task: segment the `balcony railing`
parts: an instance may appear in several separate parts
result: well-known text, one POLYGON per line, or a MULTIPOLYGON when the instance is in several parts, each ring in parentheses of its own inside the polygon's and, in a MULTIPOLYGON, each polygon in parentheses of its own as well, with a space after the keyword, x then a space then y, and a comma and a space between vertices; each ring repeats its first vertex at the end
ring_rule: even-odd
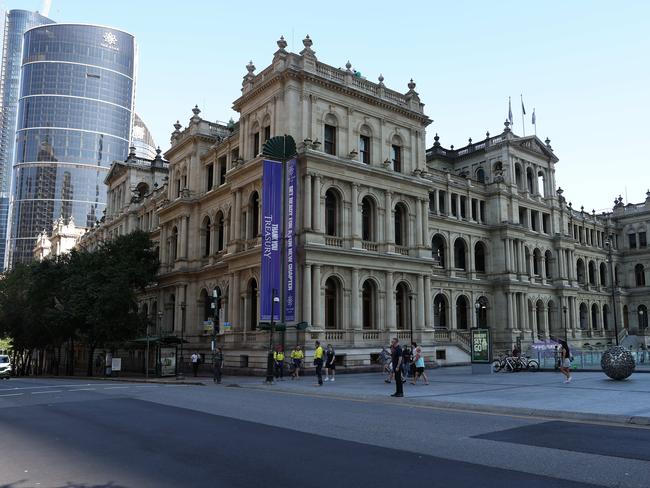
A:
POLYGON ((362 248, 365 250, 370 251, 374 251, 374 252, 378 251, 378 245, 376 242, 366 241, 362 241, 362 248))
POLYGON ((343 239, 339 237, 330 236, 326 236, 325 238, 325 242, 327 246, 338 247, 343 247, 343 239))
POLYGON ((408 256, 409 254, 409 248, 404 246, 396 246, 395 249, 397 253, 408 256))

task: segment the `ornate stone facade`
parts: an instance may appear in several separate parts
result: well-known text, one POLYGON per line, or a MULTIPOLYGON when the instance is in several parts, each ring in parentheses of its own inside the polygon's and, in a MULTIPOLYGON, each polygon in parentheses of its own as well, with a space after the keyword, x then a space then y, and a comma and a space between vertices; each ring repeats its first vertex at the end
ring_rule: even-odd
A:
POLYGON ((468 361, 468 330, 476 326, 491 326, 497 350, 555 335, 581 345, 612 342, 614 335, 608 241, 618 278, 614 291, 619 329, 624 324, 634 332, 646 332, 649 289, 645 285, 650 258, 644 234, 650 215, 650 198, 642 205, 622 207, 619 201, 611 213, 599 215, 573 209, 554 182, 557 159, 548 141, 514 135, 506 122, 503 132, 457 149, 443 148, 437 135, 433 147, 425 149, 425 131, 430 122, 412 80, 404 94, 387 88, 381 75, 377 83, 368 81, 350 68, 336 69, 319 61, 307 36, 300 54, 287 52, 282 38, 270 66, 258 73, 250 62, 234 109, 241 115, 238 123, 219 124, 203 120, 196 106, 186 129, 177 122, 165 157, 169 162, 169 178, 161 188, 124 208, 112 204, 119 186, 111 184, 107 217, 102 237, 107 238, 121 220, 130 219, 124 231, 143 225, 160 245, 161 270, 157 285, 141 298, 160 333, 184 335, 190 346, 208 354, 211 336, 204 334, 203 322, 213 316, 209 300, 215 290, 221 330, 229 326, 222 338, 231 367, 245 364, 263 369, 269 333, 258 330, 260 257, 261 149, 264 141, 275 135, 290 134, 298 143, 299 193, 298 320, 310 324, 306 332, 286 332, 286 343, 322 341, 335 345, 346 366, 364 366, 393 335, 424 344, 431 358, 436 348, 441 364, 468 361), (134 217, 152 211, 147 224, 134 217), (635 235, 636 247, 629 249, 630 235, 635 235), (629 278, 636 266, 636 282, 629 278))

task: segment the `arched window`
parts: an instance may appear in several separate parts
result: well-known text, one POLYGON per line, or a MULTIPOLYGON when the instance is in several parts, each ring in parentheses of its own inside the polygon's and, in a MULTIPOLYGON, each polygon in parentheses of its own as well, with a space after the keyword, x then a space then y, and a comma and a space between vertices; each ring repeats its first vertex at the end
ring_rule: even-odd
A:
POLYGON ((375 205, 373 199, 367 196, 362 199, 362 241, 376 242, 377 238, 376 229, 376 218, 375 205))
POLYGON ((515 181, 516 185, 519 190, 523 190, 523 183, 522 170, 520 165, 519 164, 515 164, 515 181))
POLYGON ((530 251, 528 247, 524 247, 525 260, 526 274, 531 277, 530 258, 530 251))
POLYGON ((407 212, 406 208, 402 203, 398 203, 395 207, 394 228, 395 226, 395 244, 399 246, 408 246, 407 237, 407 212))
POLYGON ((376 309, 376 286, 372 280, 367 280, 363 282, 362 291, 362 325, 363 329, 378 329, 376 309))
MULTIPOLYGON (((167 317, 168 325, 165 329, 166 333, 168 331, 175 332, 176 314, 176 302, 174 294, 170 294, 168 300, 166 307, 165 313, 165 317, 167 317)), ((165 325, 162 326, 165 327, 165 325)))
POLYGON ((546 196, 545 173, 541 170, 539 170, 537 176, 538 176, 537 181, 538 193, 543 196, 546 196))
POLYGON ((176 226, 173 226, 170 239, 169 250, 170 261, 173 263, 177 258, 178 246, 178 230, 176 226))
POLYGON ((258 287, 257 282, 253 277, 249 282, 247 291, 249 307, 248 308, 249 326, 249 330, 253 331, 257 329, 258 317, 258 287))
POLYGON ((217 229, 217 251, 222 251, 224 247, 224 217, 222 212, 219 212, 216 217, 217 229))
POLYGON ((592 329, 597 329, 598 327, 598 317, 599 309, 598 305, 594 303, 591 308, 591 317, 592 329))
POLYGON ((485 245, 480 241, 475 244, 475 270, 480 273, 485 273, 486 269, 485 264, 485 245))
POLYGON ((339 313, 340 308, 339 305, 340 287, 337 279, 333 277, 329 277, 326 281, 325 286, 325 329, 338 329, 340 324, 339 313))
POLYGON ((339 199, 337 194, 334 190, 330 189, 326 191, 325 200, 325 227, 326 235, 331 236, 339 236, 339 199))
POLYGON ((485 173, 484 169, 481 167, 479 167, 476 172, 476 180, 480 183, 484 184, 486 182, 485 173))
POLYGON ((481 296, 478 300, 477 327, 482 328, 487 328, 487 315, 488 301, 485 296, 481 296))
POLYGON ((646 306, 644 305, 639 305, 638 309, 639 331, 643 331, 648 328, 648 310, 646 306))
POLYGON ((464 295, 460 295, 457 299, 456 304, 456 322, 457 328, 465 330, 469 328, 468 315, 468 311, 469 305, 468 299, 464 295))
POLYGON ((544 303, 540 298, 535 304, 535 308, 537 328, 538 338, 541 333, 545 332, 543 329, 544 325, 544 317, 547 312, 544 303))
POLYGON ((259 206, 259 196, 256 190, 251 196, 250 202, 251 208, 251 231, 250 238, 256 238, 259 234, 259 228, 260 218, 259 213, 260 209, 259 206))
POLYGON ((395 300, 396 298, 396 323, 397 329, 403 330, 408 328, 409 321, 408 298, 408 286, 404 282, 400 282, 397 286, 395 300))
POLYGON ((211 301, 206 290, 202 289, 200 294, 199 303, 200 307, 202 311, 202 321, 206 321, 210 319, 212 315, 211 305, 211 301))
POLYGON ((533 171, 529 166, 526 171, 526 177, 527 189, 529 193, 533 194, 534 192, 534 180, 533 171))
POLYGON ((461 238, 457 238, 454 243, 454 265, 456 269, 466 270, 466 255, 467 247, 465 241, 461 238))
POLYGON ((201 227, 202 252, 202 256, 207 258, 210 254, 211 238, 211 225, 210 218, 206 216, 203 220, 201 227))
POLYGON ((579 283, 586 284, 585 267, 584 261, 581 258, 577 260, 576 269, 577 279, 579 283))
POLYGON ((448 308, 447 304, 447 300, 444 294, 440 293, 435 296, 433 304, 434 320, 434 328, 448 328, 447 313, 448 308))
POLYGON ((600 282, 602 286, 606 286, 608 284, 607 281, 607 267, 605 263, 601 263, 599 269, 600 278, 600 282))
POLYGON ((445 241, 442 235, 437 234, 432 237, 432 257, 435 265, 440 267, 445 268, 446 264, 445 255, 445 241))
POLYGON ((553 329, 555 327, 553 326, 557 324, 556 316, 557 318, 557 310, 555 306, 555 304, 551 299, 548 303, 547 308, 547 321, 549 329, 553 329))
POLYGON ((553 264, 553 258, 552 254, 550 250, 547 250, 544 255, 545 264, 545 268, 546 278, 548 279, 552 278, 552 270, 551 268, 553 264))
POLYGON ((623 325, 625 329, 629 329, 629 319, 628 306, 626 305, 624 305, 623 310, 623 325))
POLYGON ((541 252, 540 250, 536 248, 533 252, 533 273, 536 277, 541 275, 540 269, 541 259, 541 252))
POLYGON ((588 268, 589 282, 592 286, 596 284, 596 267, 594 261, 589 261, 588 268))
POLYGON ((603 324, 604 330, 608 330, 609 326, 609 317, 610 311, 608 305, 604 304, 602 312, 603 316, 603 324))
POLYGON ((584 302, 580 304, 579 313, 579 321, 580 329, 584 329, 582 330, 588 329, 588 308, 587 306, 584 302))
POLYGON ((637 264, 635 267, 635 282, 637 287, 641 287, 646 285, 645 274, 644 266, 641 264, 637 264))

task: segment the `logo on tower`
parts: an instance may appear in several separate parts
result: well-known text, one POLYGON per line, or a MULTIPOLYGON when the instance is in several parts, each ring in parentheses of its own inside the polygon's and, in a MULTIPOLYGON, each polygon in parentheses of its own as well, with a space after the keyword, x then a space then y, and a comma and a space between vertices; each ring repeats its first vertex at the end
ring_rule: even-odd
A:
POLYGON ((117 51, 119 50, 117 47, 117 38, 115 34, 111 32, 105 32, 103 35, 103 41, 100 46, 117 51))

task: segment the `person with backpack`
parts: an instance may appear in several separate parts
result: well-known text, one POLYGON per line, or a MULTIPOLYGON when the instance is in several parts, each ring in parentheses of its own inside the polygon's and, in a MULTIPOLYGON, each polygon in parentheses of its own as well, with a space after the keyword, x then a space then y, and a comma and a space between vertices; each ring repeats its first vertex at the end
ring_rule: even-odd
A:
POLYGON ((332 345, 328 343, 326 351, 326 360, 325 364, 326 368, 326 372, 325 381, 330 381, 335 382, 335 359, 336 357, 334 349, 332 345))
POLYGON ((273 356, 274 360, 275 378, 284 381, 283 375, 284 357, 284 353, 283 349, 281 345, 277 345, 273 356))
POLYGON ((570 371, 571 365, 571 356, 569 347, 566 341, 562 340, 559 340, 560 348, 560 370, 566 378, 565 383, 570 383, 572 380, 572 376, 570 371))

